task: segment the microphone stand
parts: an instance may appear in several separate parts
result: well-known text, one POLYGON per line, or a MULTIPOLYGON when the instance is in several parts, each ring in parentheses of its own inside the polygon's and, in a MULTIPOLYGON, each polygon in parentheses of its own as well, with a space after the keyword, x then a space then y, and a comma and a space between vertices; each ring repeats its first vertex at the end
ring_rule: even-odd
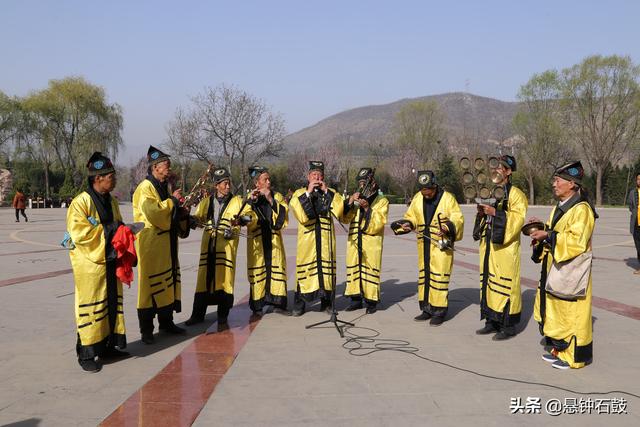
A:
MULTIPOLYGON (((305 329, 308 329, 329 323, 333 323, 341 338, 344 338, 344 333, 342 328, 345 326, 354 326, 354 324, 349 322, 343 321, 338 319, 338 313, 335 306, 336 284, 336 276, 335 271, 337 268, 337 264, 335 270, 333 264, 334 264, 333 243, 329 242, 330 265, 331 271, 331 279, 332 289, 330 301, 332 309, 329 319, 305 326, 305 329), (342 327, 337 324, 339 323, 343 325, 342 327)), ((335 215, 332 211, 332 206, 329 204, 329 208, 330 216, 329 214, 330 226, 330 236, 334 234, 334 229, 333 218, 335 215)), ((318 221, 320 221, 320 217, 318 217, 318 221)), ((321 254, 317 255, 321 257, 321 254)))

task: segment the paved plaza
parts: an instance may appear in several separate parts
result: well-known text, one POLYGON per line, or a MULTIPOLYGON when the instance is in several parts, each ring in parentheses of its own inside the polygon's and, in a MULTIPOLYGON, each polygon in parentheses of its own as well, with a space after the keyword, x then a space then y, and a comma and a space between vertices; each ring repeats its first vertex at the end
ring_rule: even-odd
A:
MULTIPOLYGON (((600 209, 593 239, 593 279, 594 363, 581 370, 558 371, 542 360, 541 338, 532 314, 539 267, 531 261, 528 240, 523 237, 522 264, 523 314, 516 338, 499 342, 473 332, 484 324, 479 319, 479 280, 477 244, 471 236, 475 206, 464 206, 465 237, 458 245, 450 288, 448 320, 438 328, 412 321, 418 313, 416 235, 394 236, 388 229, 384 243, 381 310, 372 315, 342 311, 349 303, 344 297, 346 235, 337 226, 338 298, 339 319, 355 322, 342 339, 332 325, 305 330, 305 326, 328 318, 314 307, 300 318, 273 313, 253 319, 247 305, 246 244, 240 240, 235 287, 236 305, 230 315, 230 330, 217 331, 215 307, 210 307, 205 324, 188 328, 188 335, 179 337, 158 333, 154 346, 141 344, 136 311, 136 283, 123 291, 129 358, 105 365, 99 374, 83 373, 75 356, 74 289, 68 253, 58 245, 65 230, 65 209, 28 209, 29 223, 15 223, 13 209, 0 209, 0 425, 23 426, 181 426, 253 426, 257 425, 326 426, 408 426, 419 425, 460 426, 560 425, 567 426, 640 426, 640 398, 623 393, 640 394, 640 275, 632 274, 638 266, 626 209, 600 209)), ((180 242, 183 311, 174 319, 180 327, 190 315, 199 256, 200 230, 180 242)), ((293 297, 297 224, 292 214, 285 238, 289 273, 290 307, 293 297)), ((550 207, 533 207, 526 216, 548 217, 550 207)), ((388 222, 402 217, 405 207, 392 205, 388 222)), ((130 203, 120 207, 126 221, 133 219, 130 203)))

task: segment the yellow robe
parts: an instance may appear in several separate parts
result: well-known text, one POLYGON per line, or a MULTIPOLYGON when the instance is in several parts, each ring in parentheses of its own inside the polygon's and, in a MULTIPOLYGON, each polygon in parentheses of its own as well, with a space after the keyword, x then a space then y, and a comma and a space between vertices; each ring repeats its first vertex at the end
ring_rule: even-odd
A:
POLYGON ((175 199, 171 197, 162 200, 158 192, 149 180, 145 179, 138 186, 133 195, 133 216, 135 222, 144 222, 145 226, 137 235, 136 246, 138 257, 138 299, 137 306, 138 310, 144 310, 153 315, 160 309, 181 311, 181 281, 180 268, 177 253, 177 236, 173 237, 177 227, 177 208, 175 199), (172 237, 174 240, 174 248, 172 249, 172 237))
MULTIPOLYGON (((207 305, 218 304, 214 301, 216 293, 222 292, 228 295, 234 295, 235 267, 239 237, 236 229, 233 239, 228 240, 223 237, 224 230, 231 227, 231 221, 238 215, 243 203, 242 196, 231 196, 227 202, 221 206, 222 214, 216 212, 217 218, 213 218, 212 195, 203 199, 198 205, 194 215, 201 223, 205 223, 209 226, 204 229, 201 242, 201 248, 196 290, 196 299, 206 295, 207 305)), ((245 205, 244 211, 249 208, 245 205)))
POLYGON ((572 368, 581 368, 592 361, 592 279, 591 274, 585 296, 571 300, 558 298, 545 291, 546 277, 554 261, 561 262, 570 260, 581 254, 591 250, 591 239, 595 223, 594 213, 589 204, 578 197, 563 207, 564 214, 554 223, 554 216, 560 213, 557 205, 552 211, 547 226, 550 230, 550 245, 539 243, 534 251, 534 261, 542 262, 541 278, 534 306, 534 318, 541 326, 541 331, 546 338, 547 344, 560 350, 557 357, 569 363, 572 368))
POLYGON ((250 307, 255 311, 260 310, 265 303, 273 305, 283 309, 287 308, 287 288, 286 255, 281 231, 288 225, 288 207, 282 195, 276 192, 272 196, 275 203, 270 208, 266 208, 267 203, 266 199, 259 199, 259 205, 253 205, 249 214, 253 220, 247 225, 247 274, 251 289, 250 296, 250 307), (271 212, 270 218, 265 216, 264 211, 271 212))
POLYGON ((526 196, 520 189, 508 184, 505 199, 496 203, 496 216, 491 218, 491 224, 487 224, 486 218, 477 216, 474 231, 474 239, 480 239, 480 268, 481 286, 480 293, 481 319, 486 319, 504 327, 513 327, 520 321, 521 313, 520 262, 520 246, 521 228, 524 224, 528 203, 526 196))
POLYGON ((384 232, 384 227, 387 221, 389 203, 386 197, 377 195, 367 212, 355 206, 343 213, 341 221, 349 225, 349 233, 347 241, 346 265, 347 271, 347 282, 345 292, 345 296, 361 296, 369 303, 377 303, 380 299, 380 278, 384 232))
MULTIPOLYGON (((423 237, 419 236, 417 240, 418 250, 418 266, 419 270, 418 287, 418 299, 421 310, 440 317, 445 316, 448 308, 448 287, 450 282, 454 256, 453 251, 449 250, 442 251, 433 244, 423 237), (428 293, 424 292, 428 287, 428 293)), ((463 238, 464 219, 459 206, 453 195, 446 191, 439 189, 434 199, 435 209, 427 228, 425 208, 425 199, 419 191, 414 197, 403 218, 410 221, 418 233, 428 233, 432 239, 440 239, 436 234, 439 230, 438 219, 438 213, 443 218, 448 218, 447 225, 454 241, 459 241, 463 238)))
MULTIPOLYGON (((113 264, 113 271, 108 273, 105 250, 107 244, 103 225, 101 224, 99 215, 90 195, 86 192, 83 192, 72 201, 67 212, 67 230, 75 245, 69 252, 75 284, 75 313, 78 337, 80 346, 95 346, 95 348, 85 350, 84 358, 91 358, 99 353, 104 342, 111 334, 115 335, 113 344, 121 348, 126 347, 125 328, 123 310, 123 298, 122 283, 115 276, 115 260, 113 264), (113 285, 116 290, 115 297, 115 306, 110 306, 108 291, 109 281, 113 281, 113 285), (115 311, 115 325, 112 329, 109 323, 109 315, 111 310, 115 311), (86 218, 93 217, 99 223, 95 226, 86 218), (111 279, 106 276, 112 274, 111 279)), ((114 221, 122 221, 117 201, 112 196, 111 205, 114 221)))
POLYGON ((336 246, 334 216, 340 218, 343 213, 343 197, 332 189, 327 190, 334 195, 330 205, 330 212, 322 213, 318 217, 305 193, 306 189, 302 188, 293 193, 289 206, 299 223, 297 238, 296 274, 298 291, 303 298, 310 301, 318 297, 328 298, 335 287, 336 263, 336 246))

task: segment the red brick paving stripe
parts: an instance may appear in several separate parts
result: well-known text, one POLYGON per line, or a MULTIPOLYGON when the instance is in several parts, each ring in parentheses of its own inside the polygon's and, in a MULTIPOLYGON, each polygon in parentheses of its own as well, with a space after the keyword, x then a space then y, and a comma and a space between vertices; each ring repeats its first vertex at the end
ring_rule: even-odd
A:
POLYGON ((67 269, 63 270, 55 271, 33 275, 14 278, 0 281, 0 287, 33 281, 48 278, 54 277, 67 274, 72 273, 72 269, 67 269))
MULTIPOLYGON (((606 311, 636 320, 640 320, 640 307, 633 306, 622 303, 604 298, 595 296, 592 296, 592 304, 593 306, 606 311)), ((521 276, 521 284, 529 288, 537 289, 540 281, 527 278, 521 276)), ((468 269, 478 271, 479 273, 479 266, 474 264, 469 263, 462 261, 454 261, 455 264, 468 269)))
POLYGON ((100 426, 158 426, 162 425, 179 426, 189 426, 193 423, 213 392, 218 383, 231 366, 259 321, 260 317, 252 317, 247 294, 229 313, 229 329, 221 332, 207 333, 199 336, 157 374, 132 395, 101 423, 100 426))

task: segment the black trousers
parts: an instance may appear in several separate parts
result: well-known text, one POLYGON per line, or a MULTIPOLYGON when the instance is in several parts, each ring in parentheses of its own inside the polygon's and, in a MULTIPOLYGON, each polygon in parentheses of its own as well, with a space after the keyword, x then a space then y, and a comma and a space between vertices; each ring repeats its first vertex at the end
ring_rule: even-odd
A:
POLYGON ((19 221, 19 214, 21 214, 27 221, 27 217, 25 213, 25 209, 17 209, 16 207, 15 212, 16 221, 20 222, 19 221))
POLYGON ((218 319, 226 319, 228 316, 230 311, 234 304, 234 295, 226 293, 222 291, 218 291, 213 294, 210 294, 206 292, 197 292, 194 296, 193 308, 191 318, 204 319, 208 305, 217 305, 217 311, 218 319))
POLYGON ((637 258, 639 262, 640 260, 640 226, 636 225, 634 226, 633 233, 633 237, 637 253, 637 258))
POLYGON ((157 313, 159 327, 162 328, 168 327, 173 324, 173 306, 169 305, 155 310, 151 309, 138 309, 138 313, 139 325, 141 334, 149 333, 153 333, 154 327, 154 318, 157 313))

